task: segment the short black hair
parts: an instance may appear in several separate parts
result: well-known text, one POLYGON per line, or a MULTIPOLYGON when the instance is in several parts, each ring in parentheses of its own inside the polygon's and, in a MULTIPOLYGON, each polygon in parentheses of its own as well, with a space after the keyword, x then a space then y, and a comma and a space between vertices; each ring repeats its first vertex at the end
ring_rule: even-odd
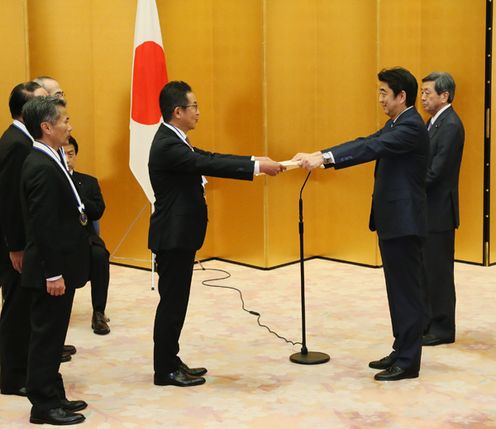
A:
POLYGON ((179 106, 186 106, 188 103, 187 94, 193 91, 190 85, 182 81, 169 81, 163 88, 160 93, 159 100, 160 108, 163 119, 167 122, 171 120, 175 108, 179 106))
POLYGON ((51 96, 32 97, 24 106, 22 110, 22 114, 26 127, 33 139, 37 139, 41 138, 43 134, 40 126, 42 122, 46 122, 55 123, 59 117, 58 107, 65 107, 66 105, 65 101, 57 97, 51 96))
POLYGON ((30 99, 34 97, 34 91, 42 86, 33 81, 28 82, 20 83, 13 88, 10 94, 9 101, 9 107, 12 119, 18 119, 22 117, 22 108, 30 99))
POLYGON ((453 101, 455 94, 456 86, 455 82, 453 78, 449 73, 445 72, 433 72, 428 75, 422 79, 422 82, 429 82, 431 81, 435 83, 434 87, 437 94, 440 95, 444 92, 448 92, 448 103, 451 103, 453 101))
POLYGON ((379 81, 387 83, 396 97, 401 91, 405 91, 406 97, 406 106, 409 107, 415 105, 418 89, 418 84, 416 78, 406 69, 399 67, 381 70, 378 74, 379 81))
POLYGON ((75 138, 71 135, 70 135, 68 140, 68 144, 73 145, 75 152, 76 156, 78 153, 78 144, 75 138))

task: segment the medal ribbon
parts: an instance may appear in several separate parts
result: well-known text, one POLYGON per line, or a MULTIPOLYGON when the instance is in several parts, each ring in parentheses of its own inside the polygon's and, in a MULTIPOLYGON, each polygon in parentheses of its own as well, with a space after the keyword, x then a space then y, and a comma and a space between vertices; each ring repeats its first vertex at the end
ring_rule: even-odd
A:
POLYGON ((46 144, 36 141, 33 144, 33 148, 45 153, 53 159, 64 173, 70 185, 75 198, 76 199, 78 211, 83 215, 85 207, 81 200, 81 199, 77 191, 73 181, 69 175, 68 171, 62 163, 61 159, 57 156, 57 152, 46 144))

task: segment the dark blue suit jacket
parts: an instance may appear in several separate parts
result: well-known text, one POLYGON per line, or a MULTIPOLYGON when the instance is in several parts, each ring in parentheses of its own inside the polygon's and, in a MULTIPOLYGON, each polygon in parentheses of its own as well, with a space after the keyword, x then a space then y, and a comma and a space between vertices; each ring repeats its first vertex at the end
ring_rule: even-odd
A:
POLYGON ((430 141, 430 158, 426 182, 429 231, 434 232, 453 230, 459 226, 459 197, 458 191, 459 175, 464 143, 464 126, 456 113, 451 106, 441 114, 429 131, 430 141))
POLYGON ((370 230, 377 230, 380 239, 384 240, 407 236, 427 236, 427 217, 425 184, 429 149, 429 139, 427 130, 421 117, 414 107, 403 112, 394 123, 390 119, 382 129, 367 137, 354 140, 322 151, 323 152, 331 151, 335 161, 334 167, 338 169, 376 160, 375 179, 370 220, 370 230))

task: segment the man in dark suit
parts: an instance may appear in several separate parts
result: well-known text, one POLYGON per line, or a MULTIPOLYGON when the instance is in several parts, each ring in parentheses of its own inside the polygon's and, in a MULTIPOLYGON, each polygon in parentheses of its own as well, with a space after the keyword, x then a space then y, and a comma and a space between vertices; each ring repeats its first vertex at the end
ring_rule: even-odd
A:
POLYGON ((368 364, 371 368, 384 370, 375 375, 375 380, 388 381, 418 377, 420 367, 422 338, 422 308, 420 289, 422 263, 421 252, 421 242, 427 233, 425 182, 429 145, 428 134, 422 119, 414 107, 418 88, 416 78, 404 68, 395 68, 379 72, 379 101, 385 112, 390 118, 382 129, 367 137, 358 139, 311 154, 298 154, 292 159, 300 161, 302 166, 310 170, 322 166, 338 169, 376 160, 375 179, 369 229, 377 231, 383 264, 394 339, 393 352, 386 357, 368 364))
POLYGON ((426 183, 428 218, 428 235, 423 248, 424 277, 423 286, 425 313, 423 345, 429 346, 455 342, 455 307, 456 299, 454 277, 454 248, 455 230, 459 225, 459 208, 458 185, 464 142, 464 126, 451 104, 455 94, 455 82, 450 74, 443 72, 434 72, 422 79, 422 100, 423 108, 431 117, 427 124, 430 140, 430 153, 426 183))
POLYGON ((22 164, 32 148, 33 141, 23 122, 22 113, 22 108, 27 101, 36 96, 47 95, 46 91, 34 82, 20 83, 12 89, 9 100, 9 106, 13 122, 4 133, 0 139, 0 284, 2 288, 3 304, 0 319, 0 390, 2 394, 26 395, 26 370, 30 330, 29 321, 29 304, 28 295, 24 289, 20 287, 20 282, 25 244, 25 238, 19 193, 20 176, 22 164))
POLYGON ((21 178, 21 202, 26 229, 26 240, 21 285, 29 290, 31 302, 30 320, 32 328, 29 347, 27 381, 26 385, 28 397, 32 405, 30 422, 41 424, 67 425, 80 423, 85 420, 83 415, 75 412, 86 408, 87 404, 83 401, 71 401, 66 398, 62 376, 59 372, 60 360, 71 312, 75 289, 84 285, 89 278, 89 235, 85 226, 88 221, 84 205, 66 168, 61 149, 68 140, 71 130, 64 100, 49 96, 32 98, 23 108, 23 116, 28 131, 35 140, 32 150, 23 164, 21 178))
POLYGON ((189 368, 179 357, 179 339, 186 313, 190 290, 195 253, 202 245, 205 237, 207 222, 207 208, 204 196, 205 179, 202 175, 245 180, 252 180, 255 173, 275 175, 284 169, 280 164, 266 158, 211 153, 192 146, 187 137, 187 133, 196 127, 200 113, 196 97, 186 82, 173 81, 165 85, 160 94, 160 107, 164 122, 160 126, 151 145, 148 168, 155 197, 155 210, 151 217, 149 233, 149 248, 156 254, 160 299, 156 313, 154 329, 154 381, 156 385, 194 386, 205 383, 206 368, 189 368))
POLYGON ((103 214, 105 209, 105 203, 97 179, 93 176, 75 171, 77 161, 78 149, 78 143, 74 137, 70 135, 68 144, 64 146, 64 151, 66 158, 69 171, 76 185, 85 206, 89 221, 87 228, 90 230, 91 258, 90 271, 91 295, 93 312, 91 325, 95 334, 105 335, 111 332, 108 324, 109 319, 106 317, 105 312, 108 294, 109 280, 109 254, 104 242, 95 228, 95 222, 99 221, 103 214))
MULTIPOLYGON (((65 101, 65 94, 58 81, 53 78, 45 75, 36 77, 33 81, 37 83, 43 87, 47 91, 48 95, 56 97, 61 99, 65 101)), ((62 362, 66 362, 72 360, 72 355, 76 354, 77 350, 75 346, 67 344, 69 345, 64 345, 61 360, 62 362)))

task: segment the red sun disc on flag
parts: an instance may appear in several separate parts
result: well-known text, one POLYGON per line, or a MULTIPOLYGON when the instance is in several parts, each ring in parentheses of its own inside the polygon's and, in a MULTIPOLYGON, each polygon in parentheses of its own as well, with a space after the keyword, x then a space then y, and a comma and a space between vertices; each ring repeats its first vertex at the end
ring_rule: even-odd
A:
POLYGON ((162 88, 167 82, 167 73, 164 53, 162 47, 158 44, 148 40, 137 47, 135 53, 133 75, 131 116, 134 121, 146 125, 151 125, 159 122, 161 115, 159 104, 159 95, 162 88))

